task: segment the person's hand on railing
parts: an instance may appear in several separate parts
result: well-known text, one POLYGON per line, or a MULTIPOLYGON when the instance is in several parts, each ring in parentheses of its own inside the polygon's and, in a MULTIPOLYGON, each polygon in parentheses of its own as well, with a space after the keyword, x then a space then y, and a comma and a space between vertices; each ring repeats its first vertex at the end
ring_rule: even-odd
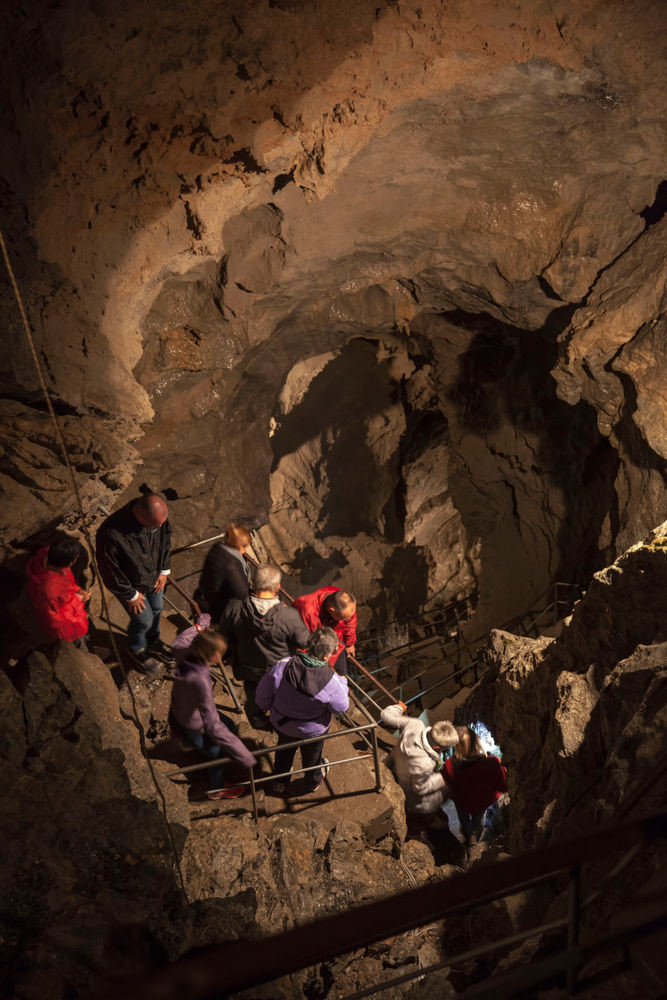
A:
POLYGON ((401 709, 403 713, 407 715, 408 709, 407 710, 407 705, 403 702, 399 700, 397 703, 401 709))

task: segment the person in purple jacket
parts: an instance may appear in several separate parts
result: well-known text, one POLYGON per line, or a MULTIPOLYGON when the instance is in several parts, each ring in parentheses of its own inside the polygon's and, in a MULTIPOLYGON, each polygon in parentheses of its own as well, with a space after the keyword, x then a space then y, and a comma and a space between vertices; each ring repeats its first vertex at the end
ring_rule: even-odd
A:
MULTIPOLYGON (((170 724, 186 741, 210 759, 231 756, 249 769, 256 764, 256 759, 235 734, 236 727, 233 721, 218 711, 213 696, 210 666, 219 665, 228 645, 219 633, 207 628, 201 630, 201 623, 211 621, 207 614, 201 618, 198 625, 186 630, 177 637, 172 647, 177 663, 173 676, 174 681, 171 695, 170 724)), ((224 769, 223 765, 209 769, 211 790, 207 793, 209 798, 236 798, 246 790, 242 786, 223 787, 224 769)))
MULTIPOLYGON (((278 747, 295 740, 322 736, 328 731, 333 713, 346 711, 349 704, 347 679, 337 674, 327 661, 338 646, 338 638, 331 628, 319 628, 311 633, 305 651, 279 661, 259 682, 256 693, 256 704, 264 710, 269 710, 271 723, 278 734, 278 747)), ((303 768, 314 768, 304 775, 306 794, 315 791, 328 772, 328 761, 322 755, 324 739, 300 747, 303 768)), ((297 748, 276 750, 274 773, 282 774, 291 770, 297 748)), ((277 780, 272 783, 273 792, 278 795, 286 795, 289 781, 277 780)))

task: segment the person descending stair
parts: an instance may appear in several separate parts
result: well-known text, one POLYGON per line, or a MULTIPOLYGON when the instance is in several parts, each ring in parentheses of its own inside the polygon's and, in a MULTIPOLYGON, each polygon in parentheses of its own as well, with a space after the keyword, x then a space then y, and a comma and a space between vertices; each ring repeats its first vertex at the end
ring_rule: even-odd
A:
MULTIPOLYGON (((349 705, 347 679, 337 674, 327 662, 338 646, 338 638, 331 628, 319 628, 310 635, 305 651, 279 661, 259 683, 256 692, 257 703, 262 709, 270 711, 271 724, 278 733, 278 749, 276 753, 274 773, 279 775, 290 772, 297 748, 279 749, 285 744, 297 740, 323 736, 329 730, 333 712, 345 712, 349 705)), ((316 790, 328 772, 328 761, 322 755, 324 740, 320 739, 300 747, 303 768, 314 768, 304 775, 305 794, 316 790)), ((288 780, 279 778, 271 785, 275 794, 283 795, 288 793, 288 780)))
POLYGON ((331 628, 338 636, 338 644, 329 661, 336 671, 342 675, 347 675, 347 653, 354 657, 357 631, 356 599, 349 593, 333 586, 327 586, 301 596, 294 601, 294 606, 299 613, 310 632, 318 628, 331 628))
POLYGON ((53 539, 50 545, 40 548, 26 566, 27 590, 33 606, 38 623, 48 641, 62 640, 86 647, 84 639, 88 631, 89 618, 84 604, 91 596, 76 583, 72 570, 84 551, 76 538, 65 535, 53 539))
MULTIPOLYGON (((202 627, 210 622, 209 615, 202 615, 197 626, 189 627, 177 637, 172 648, 176 659, 171 696, 169 719, 172 729, 187 743, 212 760, 229 755, 248 768, 252 768, 257 760, 236 735, 236 726, 232 720, 218 711, 214 701, 210 666, 219 665, 227 647, 224 638, 212 629, 202 627)), ((243 794, 243 786, 224 786, 224 769, 221 764, 208 770, 211 789, 208 793, 209 798, 234 798, 243 794)))
POLYGON ((138 669, 145 674, 155 674, 160 668, 160 661, 171 662, 171 649, 160 637, 160 621, 163 604, 163 593, 170 571, 171 529, 168 518, 167 502, 158 494, 148 494, 131 501, 108 517, 99 527, 96 537, 96 554, 101 577, 105 585, 125 606, 130 616, 127 634, 128 649, 138 669))
POLYGON ((253 569, 251 595, 244 600, 231 600, 227 606, 220 621, 220 630, 230 644, 234 675, 243 681, 246 695, 245 713, 253 728, 267 728, 266 717, 255 701, 255 691, 260 680, 277 661, 294 654, 307 643, 309 634, 297 611, 282 604, 278 596, 281 582, 281 571, 268 564, 260 564, 253 569))
POLYGON ((445 774, 459 819, 466 846, 474 845, 482 838, 486 810, 507 791, 506 772, 498 757, 486 753, 477 734, 470 727, 456 726, 458 740, 454 749, 454 756, 445 762, 445 774))
POLYGON ((224 541, 217 541, 208 552, 200 576, 198 586, 193 596, 204 613, 210 613, 212 622, 217 624, 229 601, 234 599, 243 600, 250 595, 250 565, 244 558, 244 554, 251 541, 251 536, 246 526, 230 523, 225 532, 224 541))
POLYGON ((450 794, 444 769, 443 751, 457 744, 460 739, 457 730, 450 721, 437 722, 431 727, 424 724, 420 719, 407 716, 407 709, 404 703, 400 702, 381 710, 381 721, 386 725, 399 730, 399 744, 392 750, 390 764, 406 796, 406 812, 418 818, 424 826, 431 826, 440 821, 444 826, 446 819, 441 807, 450 794))

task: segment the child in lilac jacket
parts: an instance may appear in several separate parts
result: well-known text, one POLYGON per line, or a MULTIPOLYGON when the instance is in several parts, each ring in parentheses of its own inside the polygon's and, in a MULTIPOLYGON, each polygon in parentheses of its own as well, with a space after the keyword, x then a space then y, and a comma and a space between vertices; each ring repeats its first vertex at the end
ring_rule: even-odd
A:
MULTIPOLYGON (((230 756, 249 769, 255 765, 256 759, 235 734, 233 721, 220 713, 214 703, 210 666, 219 664, 227 646, 222 636, 213 630, 201 627, 210 621, 210 616, 206 615, 200 617, 198 625, 186 630, 177 637, 172 647, 177 663, 173 676, 174 681, 171 695, 170 720, 186 741, 212 759, 222 756, 230 756)), ((210 768, 210 781, 212 789, 208 794, 210 798, 229 798, 242 794, 243 788, 223 788, 223 767, 210 768)))

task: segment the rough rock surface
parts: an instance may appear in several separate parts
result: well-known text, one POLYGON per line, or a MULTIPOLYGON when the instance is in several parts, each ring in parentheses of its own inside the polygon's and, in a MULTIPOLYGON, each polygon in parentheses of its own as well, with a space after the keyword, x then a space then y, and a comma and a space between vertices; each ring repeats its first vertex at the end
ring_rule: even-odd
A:
POLYGON ((116 685, 99 659, 64 645, 53 662, 35 652, 9 676, 3 672, 0 686, 4 724, 0 750, 3 762, 2 815, 3 868, 2 911, 3 992, 16 997, 87 996, 108 979, 110 968, 120 975, 139 971, 161 956, 168 941, 187 920, 174 868, 174 859, 162 811, 163 805, 177 851, 181 851, 190 826, 189 810, 180 791, 157 772, 159 797, 139 750, 139 736, 132 723, 121 718, 116 685))
MULTIPOLYGON (((519 610, 559 572, 574 575, 572 552, 579 552, 583 577, 664 517, 663 256, 665 77, 659 35, 661 4, 562 0, 554 10, 535 0, 508 6, 478 0, 460 9, 439 2, 200 4, 114 4, 112 10, 80 0, 64 6, 7 4, 1 17, 15 54, 2 111, 5 230, 56 409, 73 430, 72 456, 93 523, 132 481, 173 491, 172 515, 181 542, 211 533, 233 517, 264 523, 273 500, 277 534, 295 508, 318 518, 306 534, 303 518, 285 562, 319 582, 337 565, 380 616, 390 611, 374 580, 404 579, 398 597, 452 596, 481 585, 483 620, 496 622, 519 610), (310 432, 303 424, 320 378, 331 383, 310 432), (379 552, 370 569, 353 555, 368 540, 379 552), (354 364, 360 343, 378 354, 376 366, 354 364), (292 414, 302 424, 300 437, 285 432, 292 414), (384 376, 391 354, 402 368, 384 376)), ((7 343, 1 383, 12 418, 1 469, 5 552, 71 512, 72 503, 10 288, 2 286, 2 313, 7 343)))
MULTIPOLYGON (((659 0, 576 0, 468 3, 269 0, 162 4, 75 2, 3 5, 0 30, 12 42, 1 109, 3 229, 91 527, 142 484, 167 491, 177 543, 216 533, 231 517, 262 525, 270 547, 306 590, 332 578, 354 588, 377 619, 480 588, 477 629, 521 613, 554 578, 583 581, 665 518, 664 170, 666 81, 659 0)), ((321 831, 302 821, 249 834, 226 869, 215 851, 212 824, 201 824, 202 859, 188 836, 184 855, 198 894, 190 925, 181 907, 157 803, 137 750, 137 734, 118 712, 115 690, 99 664, 70 650, 51 666, 38 654, 0 687, 5 713, 7 851, 15 877, 3 885, 5 954, 17 996, 77 995, 110 968, 139 969, 179 949, 295 919, 294 889, 276 906, 255 877, 255 863, 278 892, 299 882, 298 864, 326 881, 304 895, 309 912, 349 900, 345 880, 361 861, 381 886, 408 876, 389 853, 368 852, 352 827, 321 831), (118 933, 104 952, 102 927, 110 921, 118 933)), ((495 633, 495 682, 482 685, 471 704, 495 724, 511 765, 515 847, 609 816, 664 746, 661 674, 665 648, 663 532, 599 574, 559 639, 538 644, 495 633)), ((4 429, 1 456, 3 597, 17 596, 25 554, 57 524, 82 529, 9 283, 3 272, 0 301, 5 346, 0 377, 4 429)), ((336 965, 351 989, 406 958, 404 941, 336 965)), ((172 826, 182 847, 188 820, 181 792, 165 785, 172 826)), ((154 708, 146 694, 139 710, 149 726, 154 708)), ((412 877, 434 874, 422 858, 412 877)), ((311 992, 331 989, 324 973, 311 992)))
POLYGON ((459 710, 461 717, 473 714, 489 722, 502 748, 509 770, 512 805, 508 842, 515 848, 527 848, 613 819, 622 803, 636 790, 646 785, 636 809, 643 815, 658 809, 665 801, 664 755, 667 750, 667 705, 665 701, 667 658, 667 619, 664 596, 667 580, 667 521, 594 578, 557 638, 533 640, 498 631, 493 633, 487 653, 490 670, 467 704, 459 710))

